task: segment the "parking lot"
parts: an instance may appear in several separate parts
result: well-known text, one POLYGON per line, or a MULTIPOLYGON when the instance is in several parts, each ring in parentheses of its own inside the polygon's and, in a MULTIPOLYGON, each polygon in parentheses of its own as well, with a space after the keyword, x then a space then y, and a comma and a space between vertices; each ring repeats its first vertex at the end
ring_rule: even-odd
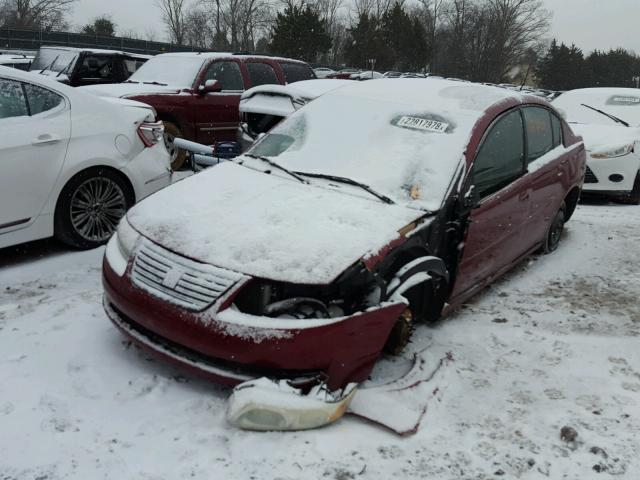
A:
POLYGON ((454 360, 446 369, 438 403, 430 404, 418 434, 403 438, 349 416, 329 427, 315 431, 291 433, 254 433, 237 430, 224 422, 225 404, 229 391, 147 357, 123 339, 107 320, 101 305, 100 267, 103 248, 73 253, 51 240, 0 250, 0 479, 112 478, 257 478, 429 478, 433 479, 526 478, 579 479, 613 475, 632 479, 640 469, 640 307, 639 207, 611 204, 580 204, 557 253, 534 257, 434 327, 420 326, 403 358, 387 358, 377 366, 379 377, 403 370, 414 352, 430 344, 437 350, 451 352, 454 360), (569 425, 579 434, 573 443, 560 440, 560 429, 569 425))

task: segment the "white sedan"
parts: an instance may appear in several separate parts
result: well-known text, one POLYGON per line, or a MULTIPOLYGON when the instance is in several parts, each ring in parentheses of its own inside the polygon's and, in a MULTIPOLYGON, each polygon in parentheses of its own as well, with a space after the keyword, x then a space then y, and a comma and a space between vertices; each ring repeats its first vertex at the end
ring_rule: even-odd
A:
POLYGON ((633 204, 640 204, 640 90, 624 88, 590 88, 575 90, 563 93, 552 102, 555 107, 563 113, 574 131, 582 136, 587 150, 587 169, 583 192, 614 197, 633 204))
POLYGON ((0 163, 2 170, 0 177, 0 248, 54 235, 63 242, 77 248, 91 248, 106 242, 126 210, 138 200, 171 183, 172 174, 169 165, 169 157, 163 142, 163 124, 156 121, 153 109, 145 104, 123 100, 108 101, 85 93, 41 76, 0 66, 0 163))

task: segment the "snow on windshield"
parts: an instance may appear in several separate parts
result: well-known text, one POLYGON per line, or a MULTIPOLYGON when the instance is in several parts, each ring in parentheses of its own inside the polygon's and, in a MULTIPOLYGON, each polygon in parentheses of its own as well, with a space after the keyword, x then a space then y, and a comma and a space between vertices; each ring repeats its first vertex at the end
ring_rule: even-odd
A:
POLYGON ((585 106, 589 106, 614 116, 634 126, 640 126, 640 90, 624 88, 591 88, 570 91, 562 94, 551 103, 566 116, 567 122, 576 123, 607 125, 622 125, 608 117, 585 106))
POLYGON ((136 82, 156 82, 172 86, 188 88, 192 87, 194 81, 204 61, 203 57, 180 56, 164 56, 160 55, 153 58, 144 63, 129 79, 129 81, 136 82))
POLYGON ((480 112, 459 110, 452 115, 445 109, 426 104, 385 101, 384 99, 342 94, 337 90, 312 102, 280 124, 268 134, 251 150, 251 154, 274 157, 279 164, 295 171, 346 177, 365 184, 400 203, 432 211, 439 209, 449 186, 461 161, 473 127, 480 112))
POLYGON ((78 56, 77 52, 73 51, 53 49, 45 48, 41 48, 38 52, 30 68, 31 71, 37 71, 46 70, 54 72, 61 72, 62 70, 71 71, 78 56))

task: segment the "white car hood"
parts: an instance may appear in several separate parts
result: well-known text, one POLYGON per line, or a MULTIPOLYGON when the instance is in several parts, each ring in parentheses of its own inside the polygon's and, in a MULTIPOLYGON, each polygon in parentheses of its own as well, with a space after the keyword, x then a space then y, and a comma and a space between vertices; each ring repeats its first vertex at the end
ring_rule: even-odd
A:
POLYGON ((156 94, 178 94, 183 88, 183 87, 133 83, 121 83, 117 84, 109 84, 95 85, 79 87, 81 90, 98 96, 109 97, 121 97, 145 95, 156 94))
POLYGON ((602 125, 590 124, 570 123, 570 126, 575 133, 583 137, 585 147, 588 151, 597 150, 611 146, 626 144, 630 144, 640 140, 640 128, 632 127, 631 128, 620 125, 602 125))
POLYGON ((314 185, 305 185, 283 173, 268 174, 228 162, 177 183, 153 195, 132 208, 127 217, 132 226, 149 239, 175 252, 202 262, 260 278, 304 284, 328 284, 359 259, 369 253, 376 253, 391 241, 399 237, 398 231, 421 215, 418 211, 395 205, 387 205, 366 193, 345 186, 343 193, 322 185, 324 181, 314 181, 314 185))

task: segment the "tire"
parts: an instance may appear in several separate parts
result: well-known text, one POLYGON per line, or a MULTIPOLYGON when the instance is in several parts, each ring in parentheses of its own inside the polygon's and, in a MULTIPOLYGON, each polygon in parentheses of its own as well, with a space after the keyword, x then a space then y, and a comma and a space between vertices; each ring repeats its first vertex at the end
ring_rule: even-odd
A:
POLYGON ((63 189, 57 203, 54 220, 54 234, 57 239, 72 247, 80 249, 90 249, 106 243, 115 230, 119 221, 135 201, 133 190, 126 180, 117 173, 107 168, 97 168, 81 172, 72 178, 63 189))
POLYGON ((640 205, 640 170, 636 176, 633 188, 631 192, 624 199, 625 203, 636 205, 640 205))
POLYGON ((413 315, 410 307, 407 307, 400 315, 392 329, 383 348, 384 352, 390 355, 399 355, 408 344, 412 335, 414 330, 413 315))
POLYGON ((561 240, 564 229, 566 206, 564 202, 563 202, 560 208, 554 217, 548 229, 543 248, 543 253, 548 254, 554 252, 558 247, 561 240))
POLYGON ((170 155, 171 167, 175 172, 184 166, 187 156, 187 152, 184 150, 176 148, 173 144, 173 139, 177 137, 182 139, 183 134, 179 127, 174 122, 164 121, 164 138, 165 146, 170 155))

